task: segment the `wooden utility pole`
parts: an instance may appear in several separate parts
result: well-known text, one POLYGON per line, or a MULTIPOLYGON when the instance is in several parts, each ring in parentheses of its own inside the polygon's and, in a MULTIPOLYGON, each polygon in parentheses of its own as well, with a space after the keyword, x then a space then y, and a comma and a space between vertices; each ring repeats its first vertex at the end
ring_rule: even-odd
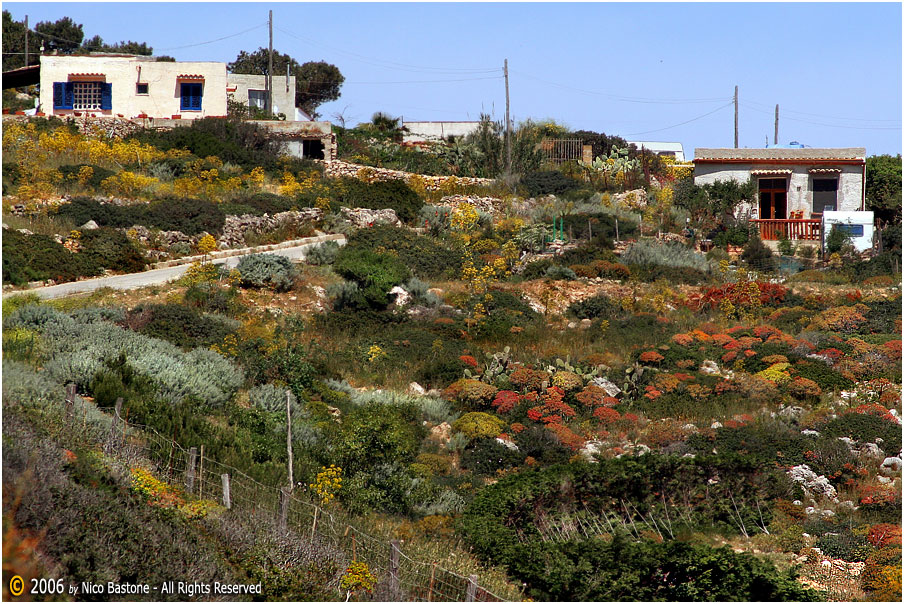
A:
POLYGON ((29 36, 28 15, 26 15, 24 20, 25 32, 25 67, 29 67, 29 57, 30 59, 29 50, 29 36))
POLYGON ((775 109, 775 116, 774 139, 774 145, 777 145, 779 128, 779 106, 780 105, 776 104, 775 109))
POLYGON ((738 87, 736 84, 734 95, 734 148, 739 148, 738 125, 738 117, 739 113, 738 106, 738 87))
POLYGON ((287 410, 287 443, 288 465, 289 490, 290 494, 294 488, 293 458, 292 437, 291 401, 291 391, 287 390, 286 392, 287 410))
POLYGON ((272 92, 273 88, 272 84, 273 64, 273 22, 272 9, 269 12, 269 49, 268 60, 267 83, 267 94, 266 109, 269 114, 272 114, 272 92))
POLYGON ((511 131, 510 108, 509 83, 508 66, 507 58, 504 61, 504 71, 506 102, 506 112, 505 116, 506 120, 505 141, 506 161, 506 176, 510 178, 512 171, 512 160, 511 139, 512 135, 511 131))

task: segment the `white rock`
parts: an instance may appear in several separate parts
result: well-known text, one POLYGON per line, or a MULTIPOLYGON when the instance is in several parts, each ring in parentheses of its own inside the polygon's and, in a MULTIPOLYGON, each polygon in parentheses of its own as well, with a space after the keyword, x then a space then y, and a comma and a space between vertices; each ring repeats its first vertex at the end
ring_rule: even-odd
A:
POLYGON ((585 444, 579 451, 579 454, 588 461, 593 462, 597 462, 595 456, 606 449, 606 443, 599 440, 588 440, 585 444))
POLYGON ((723 426, 720 422, 716 421, 711 424, 711 429, 715 429, 722 428, 723 426))
POLYGON ((605 392, 607 396, 616 397, 622 392, 618 386, 604 377, 596 377, 591 380, 591 383, 601 388, 605 392))
POLYGON ((808 515, 811 515, 815 513, 816 511, 815 507, 811 506, 810 506, 805 509, 805 513, 808 515))
POLYGON ((495 440, 510 450, 515 451, 519 450, 518 446, 512 441, 500 438, 497 437, 495 440))
POLYGON ((421 385, 416 382, 410 382, 408 390, 413 394, 422 396, 427 394, 425 389, 421 385))
POLYGON ((720 371, 718 366, 715 361, 709 360, 704 360, 700 367, 699 372, 707 375, 719 375, 720 371))
POLYGON ((894 479, 890 477, 882 476, 877 476, 877 481, 882 484, 890 484, 894 482, 894 479))
POLYGON ((82 226, 78 228, 83 231, 86 230, 94 230, 99 228, 98 224, 93 220, 89 220, 89 221, 82 225, 82 226))
POLYGON ((879 470, 882 475, 889 476, 902 471, 902 459, 899 457, 888 457, 883 460, 879 470))
POLYGON ((411 300, 411 294, 404 289, 400 286, 394 286, 389 292, 390 295, 395 295, 394 304, 398 307, 403 307, 409 304, 411 300))
POLYGON ((801 431, 801 434, 807 436, 818 436, 821 434, 817 431, 808 429, 804 429, 806 430, 801 431))
POLYGON ((884 452, 875 444, 871 443, 866 443, 861 446, 859 451, 859 455, 869 458, 876 459, 883 459, 885 456, 884 452))
POLYGON ((682 430, 686 431, 693 432, 697 431, 697 426, 691 423, 688 423, 682 426, 682 430))
POLYGON ((574 329, 579 325, 575 322, 569 322, 567 326, 570 329, 574 329))
POLYGON ((821 497, 837 503, 837 492, 825 476, 818 475, 805 464, 793 467, 787 472, 792 481, 798 484, 804 489, 805 493, 815 498, 821 497))
POLYGON ((589 319, 585 319, 587 318, 581 320, 580 325, 581 329, 586 329, 591 327, 592 323, 593 322, 589 319))
POLYGON ((820 512, 821 516, 824 518, 830 518, 835 516, 835 512, 831 510, 825 509, 820 512))
POLYGON ((845 443, 849 448, 853 450, 854 449, 855 441, 848 437, 838 437, 838 440, 845 443))
POLYGON ((803 505, 802 501, 798 500, 795 500, 791 503, 796 506, 801 506, 803 505))

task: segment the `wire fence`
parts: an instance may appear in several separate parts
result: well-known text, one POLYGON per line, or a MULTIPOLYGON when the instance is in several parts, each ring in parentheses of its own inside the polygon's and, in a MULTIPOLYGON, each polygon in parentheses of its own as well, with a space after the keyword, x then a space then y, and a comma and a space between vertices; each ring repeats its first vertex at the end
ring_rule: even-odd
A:
MULTIPOLYGON (((378 580, 371 597, 378 600, 409 601, 508 601, 481 586, 478 575, 462 576, 435 563, 415 559, 402 552, 400 541, 377 538, 362 530, 354 519, 341 512, 327 510, 311 501, 307 495, 262 484, 238 469, 208 457, 203 450, 195 447, 186 448, 150 427, 124 421, 120 414, 121 401, 117 401, 107 434, 92 434, 95 439, 100 435, 106 455, 127 469, 147 466, 160 479, 183 490, 187 495, 215 502, 228 509, 237 520, 256 526, 267 525, 288 539, 305 543, 313 550, 334 552, 336 564, 343 568, 352 562, 364 562, 378 580)), ((64 416, 64 431, 87 438, 89 433, 81 420, 66 412, 64 416)), ((64 404, 70 410, 75 390, 69 390, 64 404)), ((50 408, 46 413, 55 415, 61 410, 50 408)))

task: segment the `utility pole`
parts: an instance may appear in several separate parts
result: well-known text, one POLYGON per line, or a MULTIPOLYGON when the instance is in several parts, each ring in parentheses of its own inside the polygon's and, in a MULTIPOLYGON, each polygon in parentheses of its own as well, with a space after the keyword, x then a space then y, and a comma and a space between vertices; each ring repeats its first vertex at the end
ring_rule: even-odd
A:
POLYGON ((267 96, 266 109, 268 113, 272 115, 272 94, 273 52, 273 20, 272 9, 269 12, 269 51, 268 60, 267 83, 267 96))
POLYGON ((506 160, 506 177, 510 178, 512 171, 511 138, 510 102, 509 90, 508 62, 505 58, 504 65, 505 93, 506 93, 506 130, 505 134, 506 160))
POLYGON ((29 34, 28 19, 28 15, 26 15, 24 20, 25 32, 25 67, 29 67, 29 34))
POLYGON ((739 148, 738 127, 738 87, 736 84, 734 95, 734 148, 739 148))
POLYGON ((779 106, 780 105, 776 104, 775 109, 775 117, 774 140, 774 144, 777 145, 779 128, 779 106))

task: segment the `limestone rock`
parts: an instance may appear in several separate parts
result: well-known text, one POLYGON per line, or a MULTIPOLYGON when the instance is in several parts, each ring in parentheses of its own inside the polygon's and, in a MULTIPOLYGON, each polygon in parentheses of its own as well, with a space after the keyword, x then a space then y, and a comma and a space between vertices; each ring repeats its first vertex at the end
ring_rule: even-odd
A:
POLYGON ((815 473, 805 464, 793 467, 789 470, 788 474, 792 481, 800 485, 807 494, 815 498, 818 497, 837 502, 837 494, 835 488, 831 485, 826 477, 815 473))
POLYGON ((401 222, 393 209, 389 208, 381 209, 357 208, 350 208, 342 207, 339 212, 358 228, 366 228, 381 224, 385 224, 395 226, 400 226, 401 222))
POLYGON ((883 461, 879 469, 879 471, 882 475, 889 476, 902 471, 902 459, 899 457, 886 457, 883 461))
POLYGON ((416 382, 411 382, 408 389, 410 393, 421 396, 423 396, 427 394, 426 390, 421 385, 416 382))
POLYGON ((616 397, 622 392, 620 388, 608 379, 600 376, 592 379, 590 383, 600 388, 605 392, 607 396, 616 397))
POLYGON ((93 220, 89 220, 84 224, 79 227, 79 230, 83 231, 88 230, 94 230, 99 228, 98 224, 93 220))

